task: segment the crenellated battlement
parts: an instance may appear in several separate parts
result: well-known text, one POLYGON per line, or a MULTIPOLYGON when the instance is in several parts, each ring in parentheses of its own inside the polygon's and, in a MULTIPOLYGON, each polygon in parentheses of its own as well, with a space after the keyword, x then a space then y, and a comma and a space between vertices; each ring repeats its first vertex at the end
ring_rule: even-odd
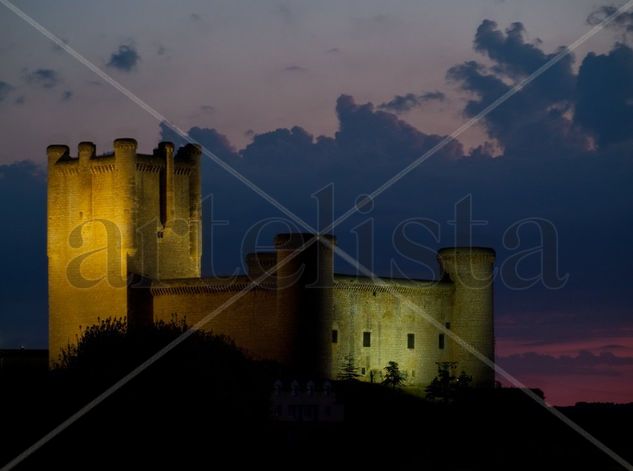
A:
POLYGON ((165 141, 160 143, 151 154, 137 153, 138 144, 136 140, 131 138, 119 138, 113 141, 113 150, 98 155, 96 145, 89 141, 83 141, 78 144, 76 156, 71 155, 69 145, 51 145, 47 147, 48 164, 50 169, 60 168, 60 174, 65 175, 77 174, 79 170, 70 170, 69 167, 80 164, 96 169, 89 172, 94 174, 106 173, 115 169, 114 164, 117 159, 134 159, 136 170, 141 172, 156 173, 167 168, 169 162, 173 163, 173 174, 190 176, 198 164, 201 153, 200 145, 188 144, 176 150, 173 143, 165 141))

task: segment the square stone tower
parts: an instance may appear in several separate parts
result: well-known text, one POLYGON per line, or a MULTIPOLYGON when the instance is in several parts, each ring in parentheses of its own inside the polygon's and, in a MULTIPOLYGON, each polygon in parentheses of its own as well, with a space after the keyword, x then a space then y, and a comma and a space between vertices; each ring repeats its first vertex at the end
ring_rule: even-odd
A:
POLYGON ((113 152, 98 156, 92 143, 80 142, 77 157, 70 157, 68 146, 54 145, 48 147, 48 237, 47 242, 49 293, 49 350, 51 363, 57 362, 62 348, 77 341, 82 329, 98 322, 99 318, 128 317, 130 284, 139 278, 129 276, 133 274, 152 280, 199 277, 201 256, 201 210, 199 149, 193 145, 184 146, 175 154, 173 144, 164 142, 150 155, 137 154, 137 142, 133 139, 116 139, 113 152))

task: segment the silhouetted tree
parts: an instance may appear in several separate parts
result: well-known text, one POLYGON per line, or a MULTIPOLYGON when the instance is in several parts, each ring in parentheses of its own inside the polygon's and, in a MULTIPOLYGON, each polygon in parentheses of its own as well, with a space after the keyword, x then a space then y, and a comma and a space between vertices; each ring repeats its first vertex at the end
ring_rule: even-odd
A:
POLYGON ((406 382, 406 374, 400 371, 398 363, 394 361, 389 361, 388 365, 384 368, 385 372, 385 376, 383 380, 383 384, 388 385, 395 389, 395 388, 400 387, 406 382))
POLYGON ((343 361, 338 375, 338 379, 345 381, 356 381, 359 376, 358 369, 355 365, 355 361, 353 355, 349 354, 350 355, 346 355, 343 361))
POLYGON ((124 319, 108 318, 83 330, 76 344, 64 348, 54 373, 67 384, 76 384, 78 389, 89 395, 109 386, 168 346, 173 346, 135 379, 132 384, 143 389, 157 389, 174 397, 183 397, 185 390, 192 401, 194 397, 200 397, 207 401, 223 402, 223 407, 215 410, 218 415, 253 416, 266 417, 268 413, 268 399, 272 390, 273 376, 279 374, 279 367, 271 362, 257 362, 248 358, 229 338, 197 330, 192 332, 184 321, 158 322, 154 324, 130 329, 124 319))
POLYGON ((468 376, 463 370, 458 377, 454 375, 457 368, 457 362, 436 362, 438 369, 437 375, 429 385, 425 389, 427 399, 434 400, 439 400, 445 402, 450 402, 463 395, 469 388, 472 381, 472 377, 468 376))
MULTIPOLYGON (((262 430, 269 430, 270 402, 274 380, 287 375, 284 368, 272 362, 257 361, 250 358, 227 338, 198 330, 190 330, 184 321, 160 322, 144 326, 129 326, 124 319, 106 319, 83 329, 76 343, 65 348, 55 369, 50 374, 48 391, 39 394, 47 401, 45 427, 40 422, 38 430, 50 429, 115 384, 144 362, 148 367, 129 377, 129 381, 73 426, 64 446, 50 450, 51 462, 60 462, 66 455, 90 464, 114 461, 131 458, 132 467, 164 466, 164 456, 171 456, 176 462, 172 467, 194 468, 196 457, 206 456, 208 443, 212 443, 223 456, 233 459, 245 450, 268 449, 268 437, 262 430), (106 447, 112 437, 105 432, 105 424, 116 424, 116 445, 106 447), (162 348, 163 356, 155 356, 162 348), (95 441, 95 436, 106 437, 95 441)), ((38 436, 30 438, 23 448, 38 436)), ((4 411, 0 409, 0 416, 5 417, 4 411)))

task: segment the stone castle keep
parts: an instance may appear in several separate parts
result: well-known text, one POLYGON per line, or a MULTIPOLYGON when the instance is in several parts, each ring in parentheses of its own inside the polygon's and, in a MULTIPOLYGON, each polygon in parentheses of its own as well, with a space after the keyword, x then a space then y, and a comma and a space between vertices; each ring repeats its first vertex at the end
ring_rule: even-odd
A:
MULTIPOLYGON (((425 316, 369 278, 333 274, 332 246, 305 234, 280 234, 275 238, 276 251, 247 254, 248 273, 241 276, 201 278, 201 219, 200 150, 192 144, 175 151, 173 144, 164 142, 150 155, 139 154, 134 139, 116 139, 113 153, 97 155, 93 143, 80 142, 77 157, 71 157, 67 146, 48 146, 48 219, 49 347, 51 363, 57 361, 61 348, 76 341, 82 329, 108 317, 127 318, 129 326, 177 317, 192 325, 220 307, 258 278, 258 286, 242 294, 203 328, 227 335, 254 357, 273 359, 313 375, 335 378, 345 357, 352 354, 362 379, 380 381, 380 373, 389 361, 396 361, 407 374, 409 386, 425 387, 437 373, 436 361, 454 361, 481 386, 494 384, 494 372, 425 320, 425 316)), ((391 289, 403 294, 428 316, 445 326, 490 359, 494 359, 493 306, 492 276, 495 252, 485 248, 449 248, 440 250, 437 257, 444 275, 440 281, 386 280, 391 289)))

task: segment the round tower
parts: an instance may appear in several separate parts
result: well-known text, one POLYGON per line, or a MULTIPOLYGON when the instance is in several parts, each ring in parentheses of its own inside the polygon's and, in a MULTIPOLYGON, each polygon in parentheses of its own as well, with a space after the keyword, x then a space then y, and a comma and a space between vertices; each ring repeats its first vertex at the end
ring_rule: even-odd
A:
POLYGON ((282 361, 296 368, 302 373, 319 377, 328 377, 331 366, 331 331, 333 311, 333 255, 332 246, 335 242, 334 236, 299 233, 276 235, 275 242, 277 257, 277 287, 278 341, 281 349, 280 356, 282 361))
MULTIPOLYGON (((445 276, 447 274, 455 285, 452 312, 448 321, 452 332, 490 360, 494 361, 493 283, 495 253, 493 249, 480 247, 452 247, 441 249, 438 253, 438 259, 445 276)), ((449 358, 457 363, 456 375, 463 371, 472 377, 475 386, 494 386, 495 373, 493 369, 453 340, 447 339, 449 347, 449 358)))

